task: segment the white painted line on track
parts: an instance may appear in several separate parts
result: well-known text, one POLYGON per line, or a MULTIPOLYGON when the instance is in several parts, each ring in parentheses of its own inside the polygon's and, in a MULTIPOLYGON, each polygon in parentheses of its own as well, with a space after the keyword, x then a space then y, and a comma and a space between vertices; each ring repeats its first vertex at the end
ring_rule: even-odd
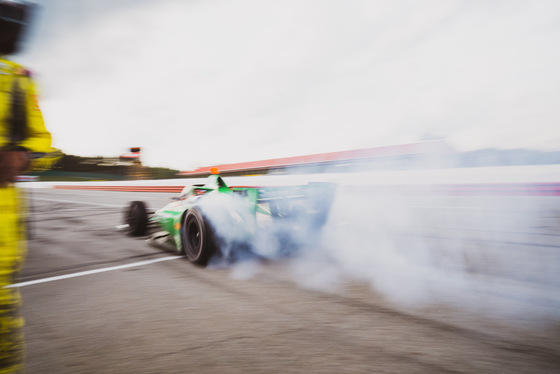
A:
POLYGON ((101 203, 97 203, 85 202, 69 200, 56 199, 52 199, 40 198, 33 197, 32 200, 56 202, 71 203, 87 205, 103 206, 108 207, 115 207, 122 208, 127 206, 125 205, 107 204, 101 203))
POLYGON ((21 287, 60 280, 88 275, 105 272, 140 266, 146 265, 154 263, 182 258, 182 256, 172 256, 151 260, 145 261, 122 265, 106 268, 92 270, 69 274, 41 279, 18 283, 9 285, 2 288, 12 288, 21 287))
MULTIPOLYGON (((84 208, 74 208, 70 209, 56 209, 56 211, 54 211, 54 213, 62 213, 79 211, 80 212, 84 212, 84 208)), ((46 214, 51 215, 53 214, 53 211, 39 211, 35 212, 28 212, 28 215, 39 215, 46 214)), ((91 208, 91 211, 96 212, 95 208, 91 208)), ((102 207, 99 208, 102 209, 102 207)))

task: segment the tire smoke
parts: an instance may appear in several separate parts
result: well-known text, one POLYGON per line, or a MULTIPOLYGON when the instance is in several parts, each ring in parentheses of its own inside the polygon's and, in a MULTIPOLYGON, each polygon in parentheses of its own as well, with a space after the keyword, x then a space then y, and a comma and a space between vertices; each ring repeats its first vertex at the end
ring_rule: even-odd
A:
MULTIPOLYGON (((523 196, 480 192, 476 187, 485 184, 482 180, 472 181, 467 190, 457 193, 450 184, 443 190, 441 185, 410 182, 406 186, 380 185, 373 178, 358 185, 340 184, 329 212, 327 221, 321 230, 313 231, 306 227, 309 221, 304 212, 284 226, 278 222, 254 222, 255 235, 250 248, 260 258, 287 261, 294 280, 304 286, 325 291, 336 290, 348 282, 368 283, 373 291, 406 308, 415 308, 443 304, 481 312, 531 321, 560 315, 560 278, 557 272, 560 264, 559 199, 554 196, 523 196), (288 242, 291 251, 283 252, 288 242)), ((254 261, 240 261, 233 264, 233 276, 237 278, 253 277, 261 271, 255 257, 249 257, 254 261)), ((221 232, 227 237, 235 238, 236 232, 221 232)))

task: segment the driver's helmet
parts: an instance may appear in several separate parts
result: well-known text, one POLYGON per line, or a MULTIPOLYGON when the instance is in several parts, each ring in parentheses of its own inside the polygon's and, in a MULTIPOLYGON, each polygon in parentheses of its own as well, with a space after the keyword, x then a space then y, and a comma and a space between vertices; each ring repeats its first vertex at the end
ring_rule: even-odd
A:
POLYGON ((192 185, 189 185, 185 186, 181 192, 180 196, 185 196, 189 193, 193 186, 192 185))
POLYGON ((34 5, 24 1, 16 1, 0 0, 0 55, 5 55, 12 54, 18 51, 23 34, 29 21, 32 8, 34 5))
POLYGON ((200 189, 196 187, 203 187, 206 185, 202 184, 194 184, 192 185, 188 185, 184 187, 180 195, 181 197, 185 197, 190 193, 195 196, 199 196, 202 195, 207 192, 206 189, 200 189))

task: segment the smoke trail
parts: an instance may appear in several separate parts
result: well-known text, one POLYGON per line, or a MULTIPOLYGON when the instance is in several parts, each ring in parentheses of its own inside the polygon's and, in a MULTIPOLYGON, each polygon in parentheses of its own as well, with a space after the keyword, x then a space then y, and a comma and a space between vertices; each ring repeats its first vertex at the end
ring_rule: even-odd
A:
MULTIPOLYGON (((560 315, 560 278, 557 272, 560 261, 558 253, 560 249, 558 196, 511 195, 495 191, 487 169, 451 169, 384 171, 335 175, 341 182, 322 230, 310 231, 309 218, 304 210, 288 221, 252 222, 251 251, 259 258, 287 261, 294 280, 306 287, 323 290, 335 290, 349 281, 369 284, 373 291, 406 308, 415 308, 437 304, 445 304, 491 314, 535 321, 542 317, 556 317, 560 315), (292 252, 285 252, 287 243, 292 252), (424 184, 417 178, 423 175, 424 184), (456 180, 469 183, 456 184, 456 180)), ((232 262, 232 277, 249 278, 264 270, 253 255, 249 261, 232 262)), ((298 175, 296 180, 332 180, 333 175, 298 175)), ((240 239, 238 231, 221 230, 221 235, 233 242, 240 239)), ((517 178, 526 168, 507 169, 517 178)), ((504 173, 496 179, 509 180, 503 169, 494 169, 504 173)))
POLYGON ((560 248, 558 232, 553 223, 546 224, 544 220, 554 216, 554 210, 546 205, 559 199, 555 198, 492 196, 447 196, 433 186, 412 185, 400 192, 374 188, 348 189, 339 191, 321 242, 310 252, 304 253, 300 262, 294 261, 294 275, 305 284, 318 285, 317 274, 304 271, 306 266, 312 272, 319 262, 322 267, 330 266, 330 270, 323 269, 326 285, 336 284, 336 280, 351 279, 369 283, 372 289, 407 307, 444 303, 518 317, 533 313, 532 318, 543 315, 560 315, 560 301, 558 297, 560 278, 556 270, 560 264, 558 253, 560 248))

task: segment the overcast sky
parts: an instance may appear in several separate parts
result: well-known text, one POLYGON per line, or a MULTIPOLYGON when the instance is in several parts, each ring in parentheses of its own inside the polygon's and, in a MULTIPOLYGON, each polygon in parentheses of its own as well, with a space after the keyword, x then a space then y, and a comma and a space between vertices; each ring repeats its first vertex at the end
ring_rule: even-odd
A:
POLYGON ((443 138, 460 151, 491 147, 560 150, 560 1, 472 0, 375 1, 365 0, 44 0, 38 13, 25 52, 16 57, 34 71, 42 91, 41 106, 56 147, 70 154, 116 156, 133 146, 142 146, 144 164, 188 170, 201 166, 406 143, 429 138, 443 138))

